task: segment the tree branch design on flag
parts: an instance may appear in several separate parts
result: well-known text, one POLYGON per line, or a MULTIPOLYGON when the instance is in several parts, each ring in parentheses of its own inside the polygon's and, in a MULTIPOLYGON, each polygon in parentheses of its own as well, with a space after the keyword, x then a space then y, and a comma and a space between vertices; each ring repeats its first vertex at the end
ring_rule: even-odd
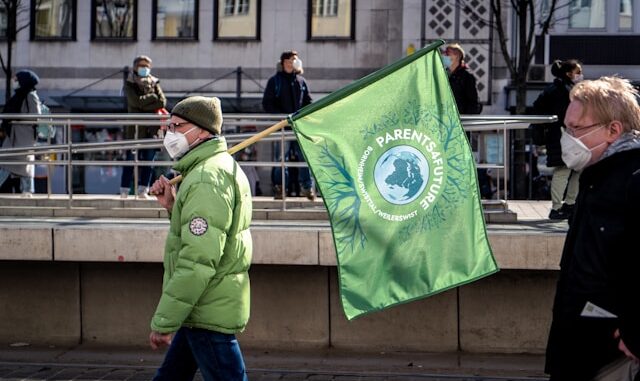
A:
POLYGON ((354 180, 346 168, 344 158, 334 156, 327 146, 326 141, 321 151, 322 155, 325 159, 319 163, 322 168, 329 179, 326 184, 327 188, 323 193, 323 197, 327 205, 329 213, 335 217, 335 222, 336 230, 340 232, 335 238, 337 252, 341 253, 348 248, 353 252, 356 246, 364 248, 366 240, 366 236, 362 228, 359 215, 361 203, 354 180))

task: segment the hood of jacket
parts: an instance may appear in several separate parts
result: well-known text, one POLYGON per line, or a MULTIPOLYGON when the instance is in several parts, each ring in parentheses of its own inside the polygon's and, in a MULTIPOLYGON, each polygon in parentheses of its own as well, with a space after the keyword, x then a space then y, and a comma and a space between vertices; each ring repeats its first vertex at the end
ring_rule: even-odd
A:
POLYGON ((16 73, 16 77, 21 89, 27 90, 31 90, 35 88, 35 87, 39 82, 39 78, 33 71, 29 70, 22 70, 16 73))

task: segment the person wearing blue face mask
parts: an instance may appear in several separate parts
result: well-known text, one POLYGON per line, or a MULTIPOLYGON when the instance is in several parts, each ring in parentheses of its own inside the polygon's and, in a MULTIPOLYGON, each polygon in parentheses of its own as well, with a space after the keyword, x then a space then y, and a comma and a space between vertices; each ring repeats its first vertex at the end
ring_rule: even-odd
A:
MULTIPOLYGON (((147 56, 142 55, 135 58, 133 62, 133 67, 125 82, 124 89, 127 100, 127 108, 129 113, 157 113, 166 106, 166 99, 157 78, 151 75, 152 60, 147 56)), ((126 140, 153 138, 157 133, 159 127, 147 126, 138 126, 136 135, 136 126, 126 126, 124 136, 126 140)), ((139 198, 148 198, 148 187, 152 180, 152 172, 150 166, 141 166, 139 172, 137 194, 139 198)), ((133 178, 133 166, 124 166, 122 172, 120 194, 122 198, 127 198, 130 190, 130 185, 133 178)), ((141 149, 137 152, 139 161, 153 161, 155 154, 155 150, 141 149)), ((126 160, 134 160, 134 154, 129 150, 126 155, 126 160)))
POLYGON ((442 57, 443 63, 447 69, 449 74, 449 82, 460 114, 478 114, 482 111, 482 107, 478 100, 478 94, 476 86, 476 80, 473 74, 469 73, 469 68, 465 61, 465 53, 460 44, 450 44, 444 49, 442 57))

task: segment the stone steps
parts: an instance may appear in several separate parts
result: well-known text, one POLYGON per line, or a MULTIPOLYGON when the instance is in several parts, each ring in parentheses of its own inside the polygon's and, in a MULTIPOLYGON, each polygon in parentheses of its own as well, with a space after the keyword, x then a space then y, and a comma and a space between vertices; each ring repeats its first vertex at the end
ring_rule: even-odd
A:
MULTIPOLYGON (((24 198, 12 195, 1 195, 0 200, 0 216, 33 217, 68 217, 103 218, 167 218, 169 214, 153 199, 137 199, 133 197, 122 199, 116 196, 106 195, 76 195, 70 202, 67 195, 53 195, 49 198, 45 195, 35 195, 31 198, 24 198)), ((253 220, 328 220, 328 214, 321 199, 310 201, 305 198, 297 197, 287 198, 285 203, 281 200, 274 200, 270 197, 255 197, 253 201, 253 220)), ((491 200, 485 200, 483 204, 486 223, 517 223, 517 214, 505 207, 503 202, 491 200)))

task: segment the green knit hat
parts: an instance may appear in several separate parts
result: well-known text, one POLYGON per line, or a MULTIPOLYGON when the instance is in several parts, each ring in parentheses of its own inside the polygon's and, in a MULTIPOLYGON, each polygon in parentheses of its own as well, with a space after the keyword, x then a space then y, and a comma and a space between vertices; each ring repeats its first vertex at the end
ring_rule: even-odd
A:
POLYGON ((215 97, 192 96, 177 103, 172 110, 172 114, 211 132, 218 136, 221 132, 221 127, 223 120, 221 110, 220 102, 219 98, 215 97))

